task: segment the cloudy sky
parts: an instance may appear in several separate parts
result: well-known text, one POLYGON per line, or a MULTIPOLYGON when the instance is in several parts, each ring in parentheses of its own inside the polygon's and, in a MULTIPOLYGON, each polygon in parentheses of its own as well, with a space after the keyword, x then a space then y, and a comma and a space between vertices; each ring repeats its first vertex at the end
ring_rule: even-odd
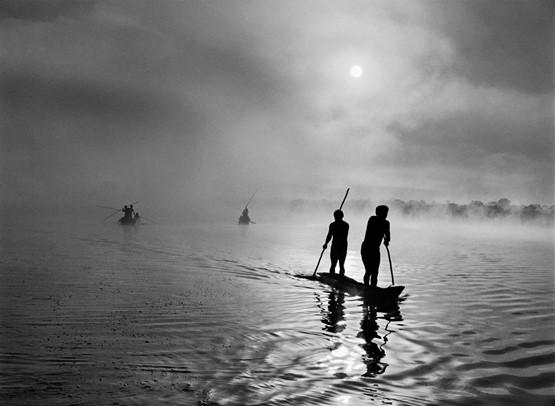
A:
POLYGON ((3 0, 0 4, 0 93, 2 203, 40 202, 44 204, 113 205, 138 200, 160 206, 198 206, 210 201, 245 201, 258 186, 264 198, 341 198, 347 186, 357 198, 396 198, 462 202, 496 200, 504 196, 516 203, 554 204, 553 22, 555 3, 549 0, 302 0, 191 0, 169 1, 113 0, 3 0), (363 75, 354 78, 349 72, 352 66, 361 66, 363 75))

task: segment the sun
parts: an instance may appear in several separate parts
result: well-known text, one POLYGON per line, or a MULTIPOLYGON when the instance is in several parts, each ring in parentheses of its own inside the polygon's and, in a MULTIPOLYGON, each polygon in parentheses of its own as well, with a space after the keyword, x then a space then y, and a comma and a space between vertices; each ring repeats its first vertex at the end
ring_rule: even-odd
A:
POLYGON ((361 77, 363 73, 363 69, 359 65, 355 65, 350 68, 350 74, 353 78, 357 78, 361 77))

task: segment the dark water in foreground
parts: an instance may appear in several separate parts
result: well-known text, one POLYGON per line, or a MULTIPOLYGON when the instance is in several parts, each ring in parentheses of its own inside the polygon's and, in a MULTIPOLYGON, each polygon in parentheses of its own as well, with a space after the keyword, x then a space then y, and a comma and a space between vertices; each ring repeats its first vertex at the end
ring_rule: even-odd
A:
MULTIPOLYGON (((231 224, 202 226, 146 225, 126 230, 112 224, 62 224, 58 222, 3 227, 1 246, 0 403, 7 405, 150 405, 154 404, 213 405, 542 405, 555 404, 553 230, 528 230, 523 235, 506 226, 493 226, 479 231, 473 227, 443 223, 427 230, 418 224, 395 225, 394 219, 391 249, 396 285, 406 285, 404 300, 392 309, 375 309, 358 298, 297 276, 313 273, 326 231, 326 225, 303 227, 258 224, 244 227, 231 224)), ((360 280, 363 272, 358 250, 363 231, 352 227, 347 265, 347 274, 360 280)), ((383 252, 380 286, 390 284, 387 258, 383 252)), ((325 272, 330 262, 325 254, 320 268, 325 272)))

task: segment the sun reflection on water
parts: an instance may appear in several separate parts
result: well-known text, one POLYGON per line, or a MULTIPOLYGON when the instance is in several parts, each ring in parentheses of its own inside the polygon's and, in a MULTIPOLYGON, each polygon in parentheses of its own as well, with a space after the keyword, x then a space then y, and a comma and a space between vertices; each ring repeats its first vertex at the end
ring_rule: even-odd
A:
MULTIPOLYGON (((363 381, 368 378, 373 378, 384 373, 389 364, 383 361, 386 355, 385 348, 388 341, 388 336, 393 332, 389 327, 390 322, 402 319, 397 304, 387 309, 366 301, 359 297, 353 297, 339 290, 331 289, 324 295, 316 295, 317 303, 320 309, 322 329, 325 333, 329 343, 327 353, 323 353, 317 365, 328 377, 338 379, 342 382, 339 386, 364 385, 363 381)), ((341 395, 335 398, 335 404, 358 404, 360 398, 341 390, 341 395)), ((338 387, 331 389, 337 391, 338 387)))
POLYGON ((352 397, 351 395, 342 395, 337 397, 337 404, 342 404, 346 405, 350 404, 350 401, 352 397))
POLYGON ((356 376, 361 376, 367 370, 362 362, 364 351, 353 343, 348 343, 344 344, 337 342, 333 349, 330 352, 321 362, 322 367, 326 368, 328 374, 337 378, 346 378, 356 376))

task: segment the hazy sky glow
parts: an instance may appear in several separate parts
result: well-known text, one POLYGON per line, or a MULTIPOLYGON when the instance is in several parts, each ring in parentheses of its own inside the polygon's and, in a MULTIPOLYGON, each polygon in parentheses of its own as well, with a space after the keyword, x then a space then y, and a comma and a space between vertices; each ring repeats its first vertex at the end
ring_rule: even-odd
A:
POLYGON ((3 204, 37 201, 50 204, 118 204, 133 200, 149 201, 152 206, 194 207, 210 201, 245 201, 258 186, 265 197, 300 198, 340 198, 348 186, 360 198, 389 198, 460 201, 509 199, 521 203, 554 204, 553 59, 553 20, 555 3, 549 0, 482 0, 212 1, 123 1, 7 0, 0 2, 0 95, 3 204), (355 79, 349 72, 355 64, 362 68, 363 74, 355 79))

